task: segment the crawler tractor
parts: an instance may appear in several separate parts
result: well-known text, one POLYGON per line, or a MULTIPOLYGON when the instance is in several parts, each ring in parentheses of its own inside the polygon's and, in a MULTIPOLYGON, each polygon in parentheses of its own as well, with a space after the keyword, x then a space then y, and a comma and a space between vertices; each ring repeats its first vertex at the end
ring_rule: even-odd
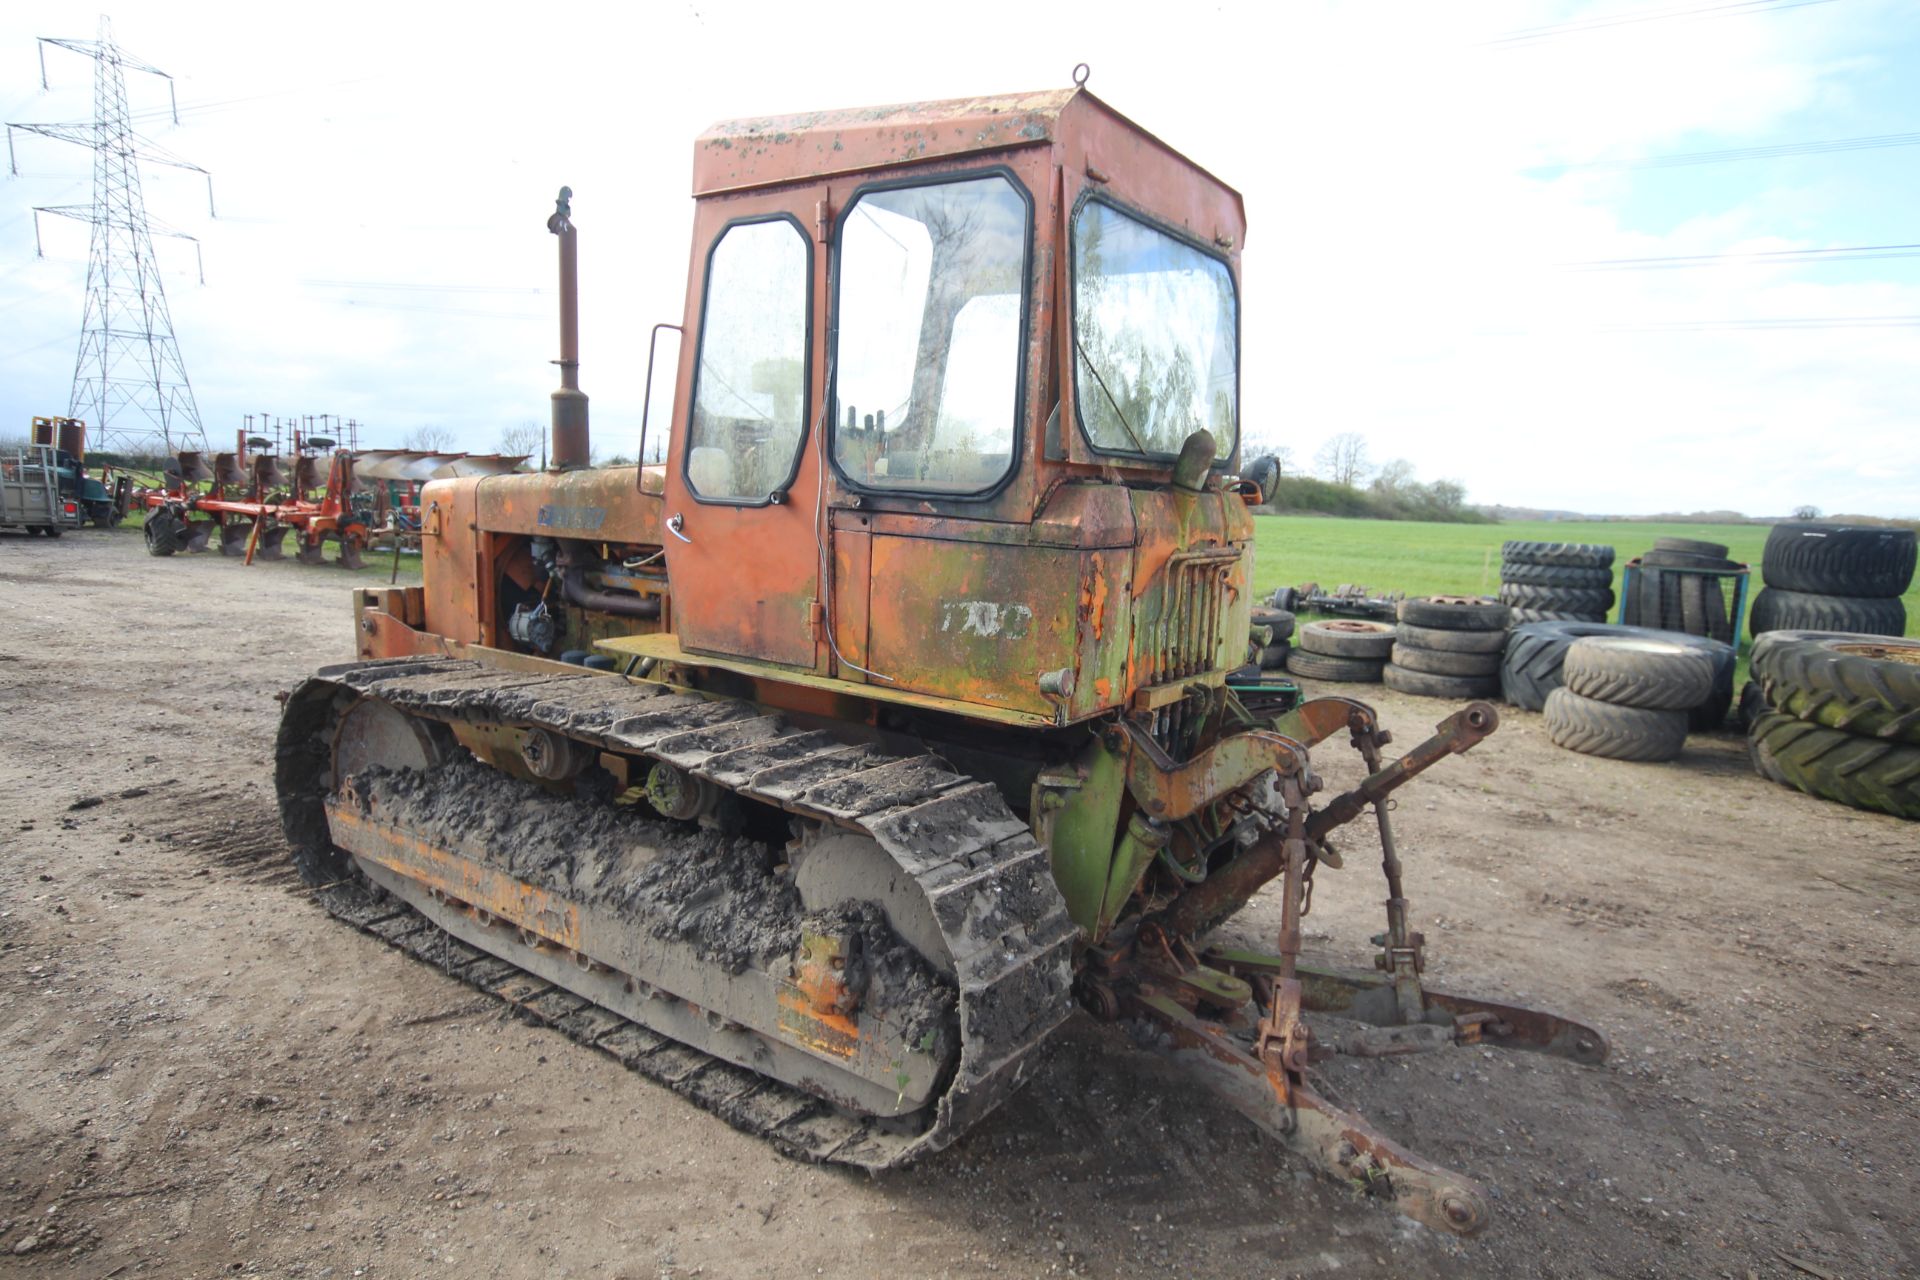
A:
POLYGON ((1413 1155, 1315 1090, 1310 1064, 1331 1050, 1306 1015, 1344 1019, 1341 1048, 1381 1054, 1467 1041, 1599 1062, 1604 1037, 1556 1015, 1426 990, 1387 812, 1393 789, 1496 728, 1491 706, 1466 705, 1395 761, 1373 710, 1348 698, 1242 698, 1229 679, 1248 646, 1254 531, 1238 485, 1241 201, 1237 193, 1080 88, 1065 91, 721 123, 696 142, 690 279, 664 466, 591 468, 577 357, 575 229, 565 188, 547 228, 559 237, 562 359, 546 473, 434 480, 420 495, 424 586, 355 591, 357 663, 322 670, 287 697, 276 759, 282 817, 300 870, 331 911, 619 1059, 792 1154, 879 1170, 940 1150, 1018 1088, 1075 1004, 1163 1054, 1319 1168, 1444 1231, 1474 1232, 1489 1212, 1475 1183, 1413 1155), (1301 919, 1335 827, 1371 811, 1384 851, 1386 918, 1375 972, 1350 975, 1301 958, 1301 919), (1209 946, 1208 932, 1266 887, 1282 919, 1270 953, 1209 946), (1323 803, 1310 749, 1342 736, 1365 758, 1365 781, 1323 803))

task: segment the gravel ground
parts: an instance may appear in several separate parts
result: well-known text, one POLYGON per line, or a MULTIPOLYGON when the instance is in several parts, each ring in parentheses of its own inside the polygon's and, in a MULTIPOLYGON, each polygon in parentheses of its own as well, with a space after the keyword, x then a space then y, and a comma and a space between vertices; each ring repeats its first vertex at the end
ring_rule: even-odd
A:
MULTIPOLYGON (((1071 1023, 1033 1085, 955 1147, 914 1170, 877 1179, 793 1163, 597 1054, 500 1015, 490 999, 326 918, 290 873, 272 804, 269 759, 279 693, 315 666, 352 657, 344 576, 337 570, 141 554, 137 532, 36 540, 0 534, 0 1233, 0 1273, 34 1276, 681 1276, 1292 1275, 1863 1277, 1920 1274, 1914 926, 1920 895, 1920 826, 1812 800, 1754 777, 1737 737, 1697 737, 1671 766, 1621 765, 1552 748, 1537 716, 1513 710, 1496 736, 1402 792, 1396 822, 1433 986, 1562 1008, 1606 1030, 1615 1054, 1604 1069, 1481 1049, 1326 1065, 1325 1087, 1417 1152, 1481 1180, 1496 1197, 1490 1228, 1465 1243, 1416 1226, 1306 1172, 1108 1028, 1071 1023)), ((1307 927, 1310 952, 1364 965, 1378 913, 1377 841, 1357 823, 1345 840, 1346 870, 1322 872, 1307 927)), ((1366 689, 1406 746, 1450 708, 1366 689)), ((1263 897, 1225 930, 1251 943, 1271 938, 1279 907, 1263 897)), ((1350 751, 1328 747, 1318 761, 1335 786, 1358 776, 1350 751)))

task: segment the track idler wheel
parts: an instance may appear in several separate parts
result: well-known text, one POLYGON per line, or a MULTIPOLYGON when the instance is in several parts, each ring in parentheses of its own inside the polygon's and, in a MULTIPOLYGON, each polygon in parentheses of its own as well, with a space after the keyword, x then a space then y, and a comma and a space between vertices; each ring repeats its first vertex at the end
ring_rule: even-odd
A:
POLYGON ((648 802, 664 817, 679 820, 692 820, 710 812, 716 805, 719 793, 712 783, 662 762, 656 762, 647 774, 646 789, 648 802))
POLYGON ((529 770, 534 776, 551 781, 564 780, 581 771, 588 762, 588 751, 582 744, 543 727, 533 726, 522 731, 521 755, 529 770))

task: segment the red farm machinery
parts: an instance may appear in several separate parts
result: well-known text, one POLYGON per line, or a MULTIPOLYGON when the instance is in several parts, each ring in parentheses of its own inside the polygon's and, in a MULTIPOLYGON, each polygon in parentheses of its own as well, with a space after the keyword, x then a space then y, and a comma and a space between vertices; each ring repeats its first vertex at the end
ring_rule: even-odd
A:
POLYGON ((522 457, 409 450, 338 450, 331 439, 294 432, 290 456, 268 451, 270 440, 238 431, 234 451, 206 455, 196 450, 177 453, 160 486, 136 491, 133 505, 145 511, 144 534, 150 555, 203 551, 216 542, 222 555, 278 560, 285 557, 290 534, 296 558, 304 563, 323 564, 327 542, 337 546, 336 562, 349 570, 361 567, 366 549, 377 540, 404 546, 418 537, 420 488, 431 478, 509 474, 526 460, 522 457))

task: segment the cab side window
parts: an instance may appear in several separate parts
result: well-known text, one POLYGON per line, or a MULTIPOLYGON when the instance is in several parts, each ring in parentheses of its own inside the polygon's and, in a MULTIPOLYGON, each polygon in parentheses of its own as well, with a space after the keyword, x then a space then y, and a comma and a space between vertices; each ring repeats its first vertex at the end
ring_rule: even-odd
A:
POLYGON ((723 231, 708 260, 685 469, 689 488, 698 501, 760 505, 792 483, 805 430, 811 282, 811 244, 798 224, 787 216, 733 224, 723 231))

